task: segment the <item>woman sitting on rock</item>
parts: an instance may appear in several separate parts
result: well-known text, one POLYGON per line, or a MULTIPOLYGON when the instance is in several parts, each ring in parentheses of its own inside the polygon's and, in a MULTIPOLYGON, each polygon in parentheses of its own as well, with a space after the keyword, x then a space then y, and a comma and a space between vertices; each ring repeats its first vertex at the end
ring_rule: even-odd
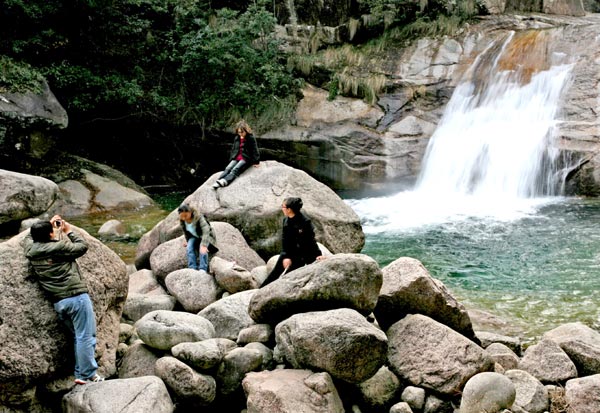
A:
POLYGON ((252 128, 243 120, 237 123, 235 131, 236 135, 231 150, 228 164, 217 180, 212 186, 215 188, 224 187, 228 185, 251 165, 258 166, 260 159, 260 155, 256 140, 252 133, 252 128))
POLYGON ((285 199, 282 205, 282 211, 285 216, 283 220, 282 245, 282 250, 275 266, 262 285, 266 285, 277 279, 284 273, 292 271, 303 266, 324 258, 316 242, 314 230, 311 220, 302 213, 301 210, 303 203, 301 199, 296 197, 290 197, 285 199))

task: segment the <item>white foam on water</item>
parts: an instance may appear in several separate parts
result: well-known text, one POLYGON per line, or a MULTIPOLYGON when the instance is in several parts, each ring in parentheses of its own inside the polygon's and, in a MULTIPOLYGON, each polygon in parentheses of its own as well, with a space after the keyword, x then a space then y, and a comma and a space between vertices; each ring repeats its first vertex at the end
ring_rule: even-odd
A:
MULTIPOLYGON (((494 221, 512 221, 536 214, 541 206, 562 201, 555 192, 563 179, 554 162, 558 152, 553 145, 554 129, 562 91, 568 79, 572 65, 559 64, 533 74, 528 82, 524 83, 522 74, 512 71, 498 71, 496 65, 511 36, 491 60, 493 64, 488 76, 479 84, 474 83, 472 73, 478 65, 479 56, 466 74, 468 79, 459 84, 453 93, 438 127, 430 140, 419 179, 414 190, 383 197, 347 200, 363 221, 363 229, 368 233, 404 231, 408 229, 476 218, 494 221)), ((491 46, 482 53, 492 52, 491 46)))

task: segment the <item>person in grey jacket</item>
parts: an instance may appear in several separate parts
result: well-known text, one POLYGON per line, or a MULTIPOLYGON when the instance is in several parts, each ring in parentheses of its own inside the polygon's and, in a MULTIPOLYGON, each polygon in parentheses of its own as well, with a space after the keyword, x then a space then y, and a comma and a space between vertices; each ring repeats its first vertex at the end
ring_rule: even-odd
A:
POLYGON ((188 263, 188 268, 200 270, 208 271, 208 256, 209 252, 213 254, 219 251, 216 245, 216 237, 212 227, 206 217, 188 204, 182 204, 178 209, 180 224, 186 240, 184 246, 186 247, 188 263))
POLYGON ((75 365, 74 374, 76 385, 105 380, 97 372, 98 366, 94 356, 96 343, 96 322, 93 307, 86 284, 82 278, 75 260, 87 253, 88 247, 84 239, 72 230, 70 224, 57 215, 49 221, 36 222, 30 229, 30 237, 32 241, 27 243, 25 250, 26 256, 30 262, 42 288, 48 295, 59 317, 66 325, 74 335, 75 346, 75 365))

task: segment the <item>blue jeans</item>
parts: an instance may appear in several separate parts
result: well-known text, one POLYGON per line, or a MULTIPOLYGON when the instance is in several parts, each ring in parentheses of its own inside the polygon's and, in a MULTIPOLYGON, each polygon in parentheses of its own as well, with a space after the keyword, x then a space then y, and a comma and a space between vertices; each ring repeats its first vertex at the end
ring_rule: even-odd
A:
POLYGON ((197 270, 201 270, 208 271, 208 253, 202 255, 199 251, 201 240, 195 237, 191 237, 187 242, 187 253, 188 267, 197 270))
POLYGON ((59 318, 63 321, 74 335, 75 365, 75 372, 74 374, 76 379, 91 379, 96 373, 98 366, 94 356, 96 343, 96 327, 95 316, 90 298, 87 292, 79 295, 63 299, 54 304, 54 308, 57 313, 59 318))
POLYGON ((229 184, 250 166, 244 159, 238 161, 236 160, 232 160, 221 174, 218 179, 225 179, 229 184))

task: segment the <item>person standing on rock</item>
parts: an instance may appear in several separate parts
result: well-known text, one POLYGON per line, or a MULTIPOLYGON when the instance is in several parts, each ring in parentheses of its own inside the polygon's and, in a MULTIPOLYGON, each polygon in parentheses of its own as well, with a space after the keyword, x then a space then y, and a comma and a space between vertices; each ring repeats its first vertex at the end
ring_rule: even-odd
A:
POLYGON ((209 252, 213 254, 219 251, 216 245, 216 238, 212 227, 206 217, 188 204, 182 204, 178 209, 180 223, 186 240, 184 244, 187 252, 188 267, 197 270, 203 270, 208 272, 208 256, 209 252))
POLYGON ((25 250, 26 256, 30 262, 42 288, 53 302, 53 306, 59 317, 74 335, 75 347, 75 366, 74 375, 76 384, 83 384, 104 381, 102 377, 97 374, 98 365, 95 359, 96 333, 96 321, 92 303, 85 283, 81 276, 76 260, 87 252, 88 247, 83 238, 72 230, 70 224, 57 215, 49 221, 44 221, 33 224, 30 230, 30 237, 33 241, 26 246, 25 250))
POLYGON ((216 188, 227 186, 251 165, 258 166, 260 161, 260 155, 257 143, 250 127, 244 120, 237 123, 235 130, 235 136, 230 155, 228 164, 217 180, 212 186, 216 188))
POLYGON ((262 285, 262 287, 278 279, 282 274, 312 263, 316 260, 321 260, 323 257, 315 239, 314 228, 310 219, 304 215, 301 211, 303 204, 302 199, 295 197, 288 197, 283 202, 281 207, 284 215, 282 237, 282 249, 275 266, 262 285))

